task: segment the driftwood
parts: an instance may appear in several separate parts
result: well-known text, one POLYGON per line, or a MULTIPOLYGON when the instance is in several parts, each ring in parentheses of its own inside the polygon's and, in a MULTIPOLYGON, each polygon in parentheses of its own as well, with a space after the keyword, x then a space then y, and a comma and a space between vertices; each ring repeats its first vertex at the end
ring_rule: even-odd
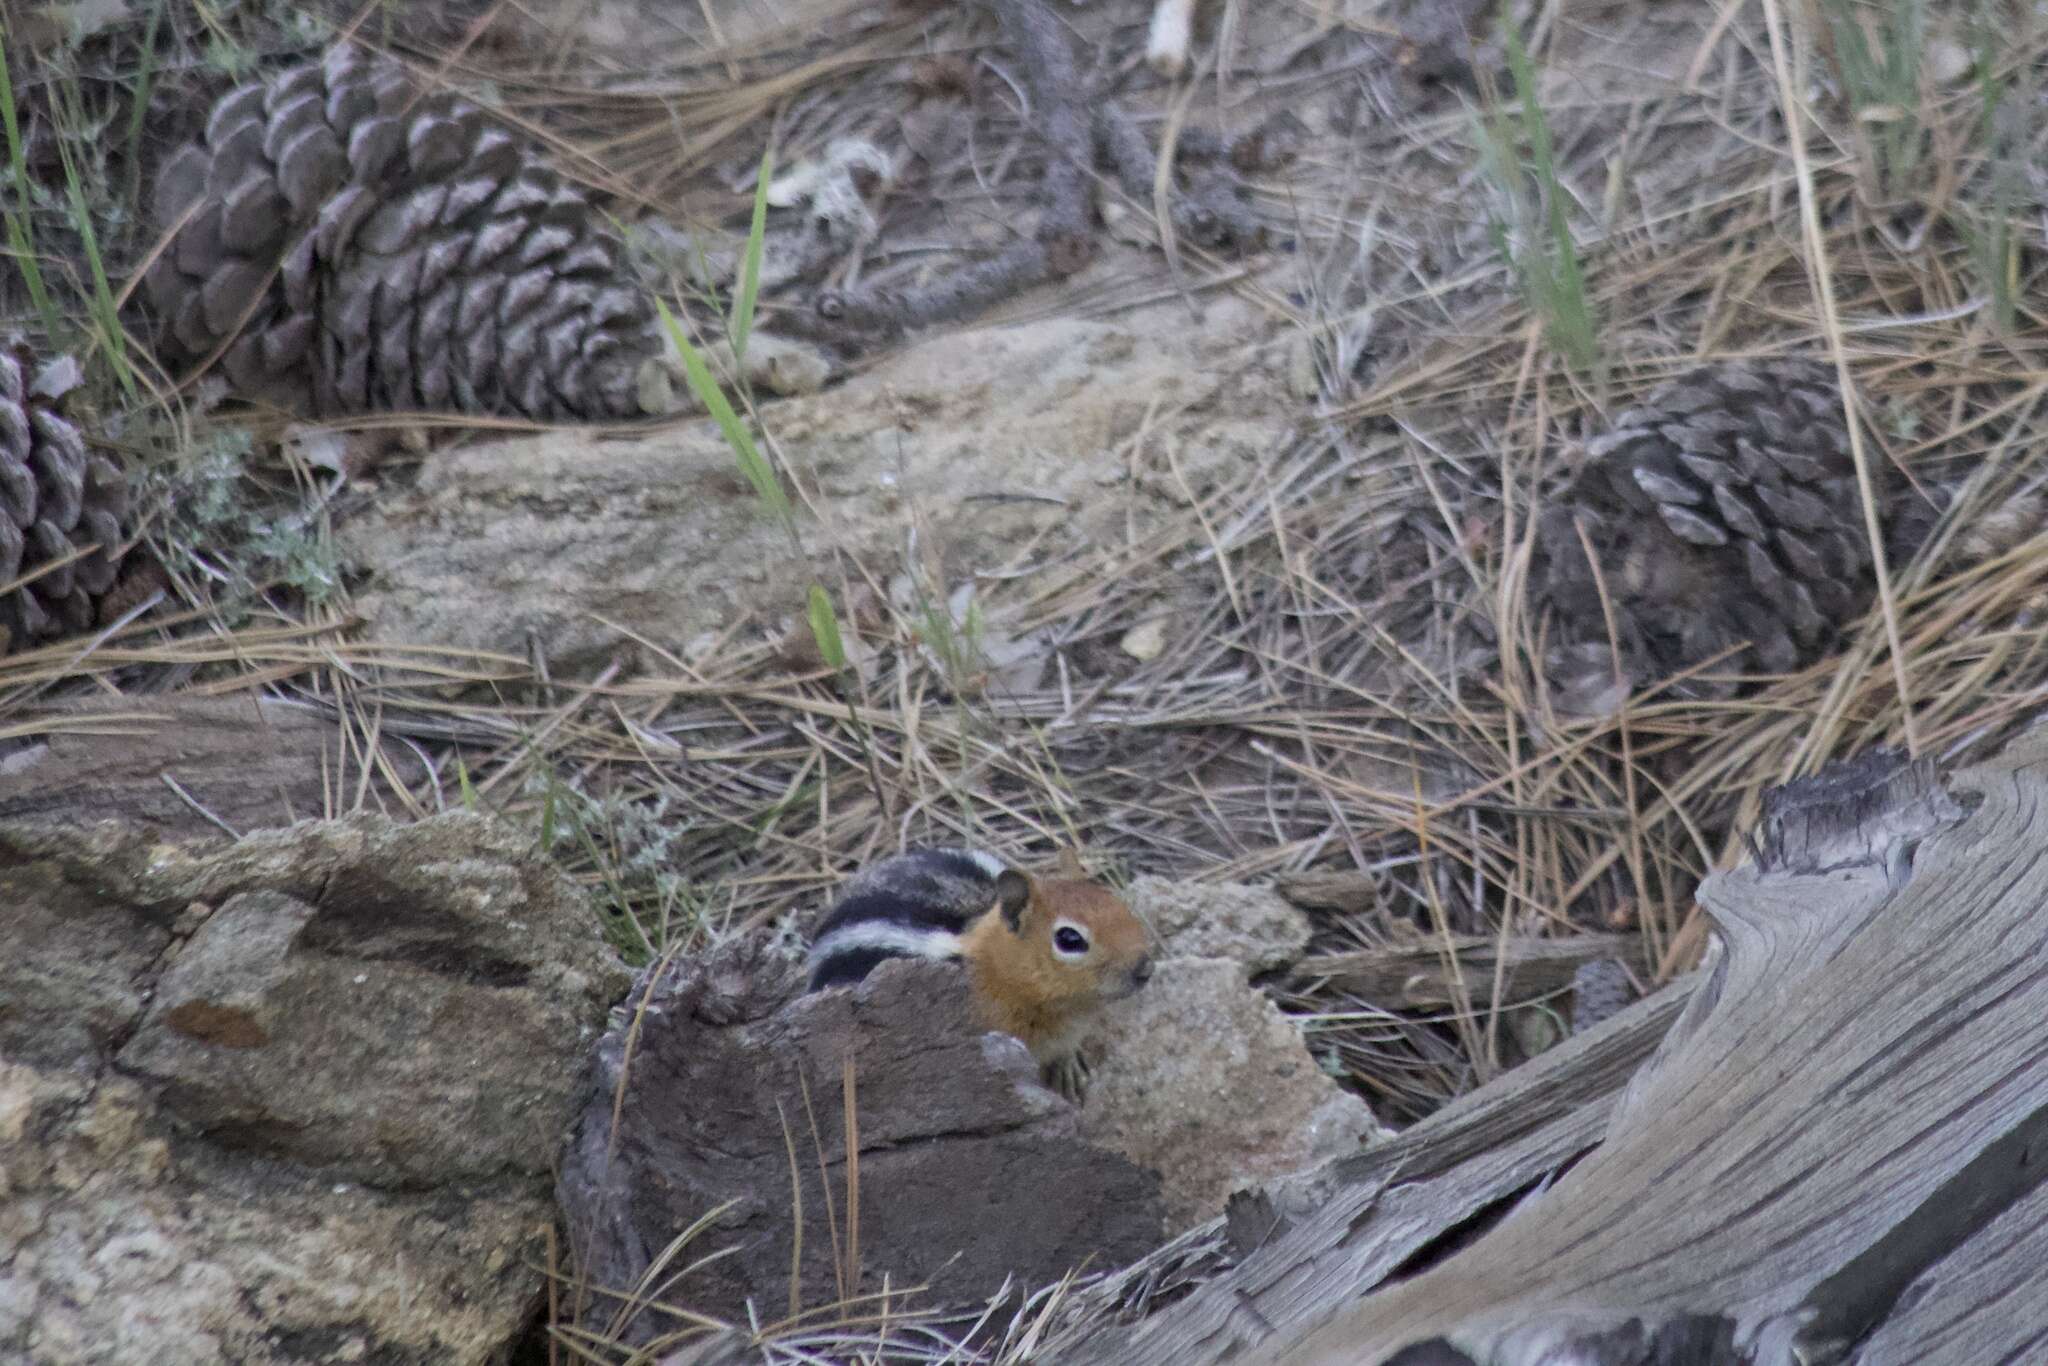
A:
POLYGON ((1135 1330, 1102 1331, 1066 1359, 1101 1366, 1162 1366, 1224 1360, 1265 1360, 1263 1345, 1281 1332, 1314 1322, 1327 1309, 1425 1256, 1452 1231, 1496 1218, 1528 1190, 1596 1145, 1621 1090, 1664 1036, 1694 986, 1692 978, 1681 980, 1454 1103, 1385 1143, 1331 1165, 1324 1181, 1235 1201, 1227 1223, 1241 1260, 1234 1270, 1135 1330))
POLYGON ((1162 1315, 1094 1342, 1068 1359, 1144 1363, 1246 1360, 1309 1363, 1964 1362, 2044 1359, 2048 1342, 2048 1197, 2037 1152, 2048 1137, 2048 1049, 2037 1023, 2048 1011, 2039 905, 2048 897, 2048 735, 1942 781, 1928 766, 1875 755, 1773 793, 1746 865, 1708 877, 1697 895, 1718 931, 1705 968, 1470 1096, 1381 1149, 1339 1163, 1297 1215, 1280 1195, 1240 1206, 1231 1228, 1253 1246, 1237 1267, 1162 1315), (1617 1093, 1613 1083, 1689 991, 1690 998, 1649 1062, 1617 1093))

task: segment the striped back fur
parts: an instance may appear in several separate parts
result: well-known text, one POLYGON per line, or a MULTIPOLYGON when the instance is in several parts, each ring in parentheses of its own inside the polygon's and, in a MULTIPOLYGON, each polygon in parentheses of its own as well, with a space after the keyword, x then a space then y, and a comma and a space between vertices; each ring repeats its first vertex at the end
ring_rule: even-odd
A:
POLYGON ((870 864, 846 883, 838 900, 817 927, 808 961, 810 990, 856 984, 883 960, 900 956, 958 960, 962 931, 997 904, 996 880, 1008 866, 994 855, 981 850, 920 848, 870 864))

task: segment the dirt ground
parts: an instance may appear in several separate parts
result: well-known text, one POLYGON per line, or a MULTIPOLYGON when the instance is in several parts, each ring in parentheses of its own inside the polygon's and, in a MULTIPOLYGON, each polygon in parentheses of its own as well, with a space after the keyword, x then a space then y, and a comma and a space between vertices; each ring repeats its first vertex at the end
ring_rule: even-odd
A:
MULTIPOLYGON (((1076 67, 1091 179, 1081 267, 902 333, 833 325, 835 302, 933 297, 1037 236, 1056 211, 1044 75, 981 5, 947 0, 449 0, 419 5, 164 8, 163 28, 127 5, 42 6, 6 35, 20 88, 39 253, 63 261, 70 343, 98 376, 96 446, 135 470, 163 580, 103 636, 0 656, 0 807, 18 811, 51 795, 199 829, 269 826, 249 772, 297 816, 370 807, 403 818, 479 806, 533 837, 577 881, 628 966, 777 924, 799 934, 839 878, 905 843, 975 841, 1030 859, 1079 844, 1109 876, 1276 885, 1310 913, 1315 963, 1254 980, 1304 1033, 1316 1067, 1399 1127, 1555 1044, 1570 1008, 1460 965, 1564 936, 1615 935, 1629 995, 1693 966, 1707 934, 1692 896, 1702 872, 1738 858, 1766 788, 1878 745, 1956 761, 2029 726, 2048 687, 2043 443, 2043 40, 2032 5, 1536 0, 1452 39, 1440 0, 1204 0, 1187 74, 1164 79, 1142 57, 1151 0, 1046 0, 1076 67), (756 336, 808 380, 728 385, 793 512, 773 512, 717 421, 692 411, 600 428, 395 416, 306 425, 152 373, 131 395, 100 374, 119 347, 98 311, 149 256, 142 187, 225 89, 315 53, 342 28, 539 144, 625 231, 637 277, 704 340, 726 335, 763 152, 774 149, 756 336), (1870 462, 1919 494, 1943 530, 1797 670, 1704 692, 1621 676, 1618 645, 1567 678, 1535 580, 1533 530, 1631 406, 1702 363, 1827 362, 1870 462), (166 795, 105 744, 153 696, 190 725, 150 742, 169 754, 229 753, 245 705, 276 732, 261 765, 166 795), (1395 1003, 1328 965, 1375 951, 1435 954, 1419 993, 1395 1003), (100 301, 62 170, 94 148, 88 207, 114 283, 100 301), (142 42, 157 43, 149 116, 124 124, 142 42), (1168 159, 1130 170, 1105 127, 1168 159)), ((0 288, 11 321, 34 311, 11 276, 0 288)), ((1874 502, 1832 511, 1875 533, 1874 502)))
MULTIPOLYGON (((2031 29, 1981 61, 1964 15, 1934 13, 1917 35, 1913 121, 1871 94, 1834 19, 1774 35, 1763 10, 1683 0, 1576 0, 1517 9, 1527 89, 1500 32, 1446 42, 1443 4, 1222 0, 1199 6, 1191 73, 1172 82, 1145 67, 1146 0, 1049 1, 1095 115, 1119 111, 1147 149, 1174 148, 1169 175, 1143 183, 1098 163, 1086 268, 904 336, 863 336, 828 356, 829 382, 741 405, 796 505, 787 527, 764 508, 715 422, 695 416, 603 429, 434 424, 373 460, 293 461, 327 440, 189 393, 167 440, 131 409, 112 447, 179 465, 253 427, 253 453, 229 460, 245 540, 292 551, 246 574, 176 477, 151 531, 183 557, 160 614, 123 627, 119 652, 18 654, 0 667, 16 705, 70 692, 263 691, 412 747, 424 774, 390 802, 417 814, 477 798, 551 835, 631 954, 810 909, 834 878, 904 840, 969 838, 1024 852, 1083 842, 1122 874, 1254 879, 1343 870, 1376 890, 1320 926, 1328 951, 1437 935, 1640 933, 1660 974, 1698 953, 1691 889, 1771 783, 1876 742, 1947 755, 2010 731, 2039 695, 2041 558, 2014 550, 1964 573, 1919 566, 1821 662, 1727 701, 1569 686, 1546 675, 1545 621, 1528 594, 1530 527, 1620 410, 1699 361, 1838 354, 1856 386, 1870 448, 1922 486, 1974 479, 1956 522, 2047 483, 2025 434, 2041 389, 2029 294, 2042 254, 2026 211, 1998 272, 1982 266, 2001 165, 2036 205, 2034 101, 1983 119, 1985 89, 2032 69, 2031 29), (1530 263, 1555 257, 1560 222, 1581 270, 1595 357, 1575 360, 1530 263), (1180 209, 1217 185, 1260 232, 1209 245, 1180 209), (2017 315, 1998 324, 1991 279, 2009 280, 2017 315)), ((979 5, 841 0, 450 4, 376 7, 353 34, 471 97, 545 147, 639 241, 666 241, 664 291, 702 336, 717 334, 764 149, 776 157, 759 333, 810 347, 827 296, 884 287, 915 295, 966 276, 1040 222, 1049 162, 1027 65, 979 5), (882 165, 837 219, 800 185, 848 157, 882 165)), ((1283 988, 1332 1069, 1394 1118, 1424 1113, 1514 1060, 1514 1028, 1484 1004, 1425 1019, 1307 981, 1283 988)), ((149 136, 186 137, 236 69, 270 70, 326 41, 306 24, 177 32, 210 53, 164 67, 149 136)), ((340 424, 353 449, 381 449, 389 422, 340 424)))

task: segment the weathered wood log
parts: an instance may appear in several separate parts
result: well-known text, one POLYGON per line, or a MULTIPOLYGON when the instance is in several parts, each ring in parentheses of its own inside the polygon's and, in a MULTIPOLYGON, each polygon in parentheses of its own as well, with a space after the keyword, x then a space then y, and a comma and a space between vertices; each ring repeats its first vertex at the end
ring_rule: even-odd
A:
MULTIPOLYGON (((2048 1336, 2048 1190, 2039 1153, 2048 1136, 2046 922, 2037 915, 2048 889, 2048 736, 2035 736, 1994 761, 1939 780, 1928 766, 1876 755, 1773 793, 1747 865, 1708 877, 1698 894, 1717 931, 1699 987, 1653 1057, 1612 1104, 1552 1116, 1539 1131, 1585 1138, 1541 1147, 1534 1130, 1436 1177, 1366 1168, 1376 1154, 1348 1160, 1325 1210, 1274 1234, 1234 1270, 1124 1340, 1091 1344, 1088 1360, 1201 1363, 1236 1358, 1296 1364, 1406 1362, 1964 1362, 2042 1359, 2048 1336), (1495 1201, 1532 1189, 1490 1227, 1476 1228, 1470 1181, 1487 1161, 1504 1170, 1495 1201), (1330 1238, 1323 1216, 1341 1211, 1355 1225, 1330 1238)), ((1547 1062, 1552 1082, 1571 1080, 1590 1046, 1669 999, 1662 992, 1410 1131, 1409 1141, 1488 1106, 1547 1062)))
POLYGON ((1660 1041, 1694 988, 1695 976, 1677 982, 1461 1099, 1385 1143, 1331 1165, 1321 1179, 1234 1203, 1228 1223, 1242 1261, 1233 1271, 1133 1330, 1102 1330, 1069 1359, 1098 1366, 1174 1366, 1180 1363, 1262 1358, 1260 1346, 1278 1332, 1312 1322, 1331 1305, 1353 1296, 1428 1252, 1455 1225, 1485 1222, 1513 1204, 1525 1191, 1597 1144, 1608 1115, 1622 1088, 1660 1041))

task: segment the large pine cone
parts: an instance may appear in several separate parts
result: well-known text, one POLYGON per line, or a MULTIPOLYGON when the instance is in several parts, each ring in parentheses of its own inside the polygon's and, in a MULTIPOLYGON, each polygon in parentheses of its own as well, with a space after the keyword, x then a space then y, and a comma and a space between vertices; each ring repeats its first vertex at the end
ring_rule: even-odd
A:
POLYGON ((163 168, 153 198, 162 229, 199 205, 148 275, 148 295, 165 321, 164 349, 173 363, 195 364, 222 348, 223 371, 236 392, 315 414, 411 409, 598 419, 636 415, 641 370, 661 352, 650 302, 624 270, 620 244, 588 201, 477 108, 445 93, 421 96, 395 65, 341 46, 323 60, 232 91, 215 106, 201 142, 182 149, 163 168))
POLYGON ((128 534, 127 481, 118 467, 104 457, 90 454, 77 427, 60 414, 54 401, 29 390, 26 356, 0 350, 0 586, 33 575, 22 587, 0 595, 0 651, 92 627, 100 597, 114 587, 128 534))
POLYGON ((1748 642, 1711 669, 1713 673, 1790 671, 1824 654, 1837 630, 1864 612, 1874 596, 1876 580, 1833 366, 1808 359, 1714 366, 1666 383, 1589 446, 1587 463, 1539 523, 1536 588, 1554 614, 1561 645, 1605 652, 1608 635, 1585 544, 1599 557, 1624 669, 1637 684, 1668 676, 1748 642))

